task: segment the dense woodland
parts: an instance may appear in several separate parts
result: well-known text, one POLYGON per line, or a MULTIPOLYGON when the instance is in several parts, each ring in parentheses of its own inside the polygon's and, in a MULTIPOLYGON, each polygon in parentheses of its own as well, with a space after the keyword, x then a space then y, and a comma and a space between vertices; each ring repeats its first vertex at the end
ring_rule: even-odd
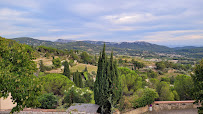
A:
MULTIPOLYGON (((21 44, 13 40, 7 39, 0 37, 0 80, 1 84, 0 89, 1 90, 0 97, 7 97, 9 93, 11 93, 13 102, 17 103, 17 106, 12 109, 12 112, 19 111, 26 107, 49 109, 53 109, 53 108, 65 110, 74 103, 94 103, 99 105, 100 107, 98 111, 101 113, 110 113, 116 110, 123 112, 133 109, 149 105, 155 101, 168 101, 193 100, 193 99, 202 101, 203 79, 203 61, 201 56, 203 49, 199 48, 185 49, 175 49, 183 56, 164 56, 153 52, 142 50, 137 50, 126 47, 122 44, 123 48, 115 46, 112 50, 112 46, 104 44, 103 49, 101 45, 95 45, 84 42, 74 42, 71 44, 63 44, 46 41, 46 43, 40 43, 37 39, 35 45, 29 40, 31 47, 25 44, 21 44), (88 51, 87 47, 93 49, 88 51), (157 59, 156 61, 152 61, 152 59, 157 59)), ((24 43, 29 41, 24 38, 24 43)), ((171 49, 167 52, 171 53, 171 49)), ((203 110, 201 106, 200 111, 203 110)), ((22 43, 22 38, 20 42, 22 43)))

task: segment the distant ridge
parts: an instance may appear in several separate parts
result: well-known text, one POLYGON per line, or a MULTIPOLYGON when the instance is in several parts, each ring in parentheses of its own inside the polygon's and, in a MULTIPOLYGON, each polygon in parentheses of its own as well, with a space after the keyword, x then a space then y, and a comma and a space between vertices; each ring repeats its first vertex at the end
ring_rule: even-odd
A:
POLYGON ((71 40, 63 39, 58 39, 54 42, 64 43, 75 42, 77 42, 75 40, 71 40))
MULTIPOLYGON (((113 42, 105 42, 107 51, 111 52, 112 48, 114 50, 115 54, 126 55, 126 54, 129 55, 133 56, 135 55, 144 54, 145 52, 152 53, 156 52, 157 53, 174 53, 187 56, 190 57, 198 58, 202 58, 203 56, 203 47, 186 46, 184 47, 171 48, 164 46, 150 43, 142 41, 136 41, 134 42, 119 42, 121 43, 113 42)), ((59 39, 54 42, 50 41, 34 39, 35 38, 25 37, 21 37, 17 38, 13 38, 13 40, 15 40, 21 43, 34 46, 41 46, 41 45, 55 48, 60 49, 72 49, 76 50, 87 51, 90 53, 99 54, 100 50, 102 50, 102 46, 104 43, 104 41, 92 41, 88 40, 82 41, 69 40, 59 39)))
MULTIPOLYGON (((111 47, 122 48, 134 49, 144 51, 151 51, 160 52, 171 51, 171 48, 164 46, 153 44, 143 41, 127 42, 118 42, 120 43, 115 42, 111 42, 97 41, 85 40, 80 42, 90 43, 88 44, 103 45, 105 43, 107 45, 111 47)), ((73 40, 59 39, 57 40, 55 41, 57 42, 64 43, 77 42, 73 40)))

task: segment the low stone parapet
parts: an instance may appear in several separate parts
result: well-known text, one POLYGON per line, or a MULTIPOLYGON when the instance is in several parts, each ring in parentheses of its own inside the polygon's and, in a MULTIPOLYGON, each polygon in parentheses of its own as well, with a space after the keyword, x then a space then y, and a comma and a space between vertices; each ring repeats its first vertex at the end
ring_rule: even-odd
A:
POLYGON ((196 108, 200 106, 200 104, 194 104, 195 101, 193 100, 190 100, 186 101, 155 101, 152 105, 152 107, 154 111, 169 110, 183 109, 187 109, 196 108))

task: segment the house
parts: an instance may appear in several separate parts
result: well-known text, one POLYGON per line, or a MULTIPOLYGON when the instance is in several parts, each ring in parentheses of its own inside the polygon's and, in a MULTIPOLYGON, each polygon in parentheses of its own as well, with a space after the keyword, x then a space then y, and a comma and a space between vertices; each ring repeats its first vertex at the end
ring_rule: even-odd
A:
POLYGON ((76 103, 74 104, 68 108, 66 112, 69 114, 69 113, 74 114, 98 114, 97 111, 99 107, 99 105, 93 104, 78 103, 76 103))
POLYGON ((0 99, 0 110, 7 110, 11 109, 17 105, 15 104, 13 104, 11 97, 11 96, 10 92, 9 95, 5 100, 2 96, 0 99))

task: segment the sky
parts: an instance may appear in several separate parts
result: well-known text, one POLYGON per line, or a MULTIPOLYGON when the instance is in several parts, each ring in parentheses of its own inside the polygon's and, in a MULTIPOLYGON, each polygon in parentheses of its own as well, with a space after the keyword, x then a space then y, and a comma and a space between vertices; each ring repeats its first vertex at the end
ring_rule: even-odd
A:
POLYGON ((106 41, 119 42, 128 41, 126 42, 144 41, 156 44, 170 46, 203 46, 203 0, 0 0, 0 36, 7 38, 26 37, 31 37, 37 39, 54 41, 58 39, 83 40, 106 41))

